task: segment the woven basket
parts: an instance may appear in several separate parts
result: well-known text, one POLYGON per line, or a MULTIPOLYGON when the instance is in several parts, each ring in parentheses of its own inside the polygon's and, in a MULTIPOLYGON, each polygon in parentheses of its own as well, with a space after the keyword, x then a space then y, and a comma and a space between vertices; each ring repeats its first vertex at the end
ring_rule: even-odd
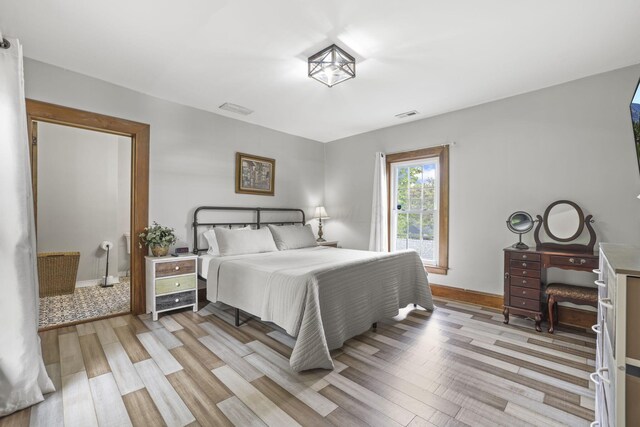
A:
POLYGON ((73 293, 75 289, 80 252, 53 252, 51 253, 38 253, 38 269, 40 297, 47 296, 53 296, 73 293))

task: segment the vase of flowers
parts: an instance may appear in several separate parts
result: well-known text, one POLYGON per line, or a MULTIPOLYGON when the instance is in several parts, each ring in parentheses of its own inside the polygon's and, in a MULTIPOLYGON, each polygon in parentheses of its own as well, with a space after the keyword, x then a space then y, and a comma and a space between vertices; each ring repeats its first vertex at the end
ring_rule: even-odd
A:
POLYGON ((152 226, 145 228, 143 232, 139 234, 139 247, 142 249, 143 245, 149 247, 153 256, 158 257, 167 255, 171 244, 175 243, 176 239, 173 228, 167 227, 163 227, 154 221, 152 226))

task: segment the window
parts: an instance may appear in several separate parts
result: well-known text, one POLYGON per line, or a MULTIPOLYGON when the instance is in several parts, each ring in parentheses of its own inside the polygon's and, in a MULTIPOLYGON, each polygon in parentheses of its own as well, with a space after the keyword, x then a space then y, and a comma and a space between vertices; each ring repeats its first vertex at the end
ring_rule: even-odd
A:
POLYGON ((387 155, 387 173, 389 184, 389 250, 393 251, 405 249, 415 249, 420 255, 428 271, 437 274, 446 274, 448 267, 448 146, 444 146, 387 155))

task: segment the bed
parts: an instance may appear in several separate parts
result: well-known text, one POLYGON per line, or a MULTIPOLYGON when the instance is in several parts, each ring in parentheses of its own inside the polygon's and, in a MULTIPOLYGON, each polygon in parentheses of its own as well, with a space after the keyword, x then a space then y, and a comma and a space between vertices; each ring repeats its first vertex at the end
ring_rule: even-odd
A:
POLYGON ((291 368, 296 371, 318 368, 334 369, 329 350, 340 348, 345 341, 368 330, 373 323, 398 315, 399 308, 414 303, 428 310, 433 310, 432 298, 423 264, 415 250, 384 253, 333 248, 320 246, 260 253, 225 256, 213 256, 206 254, 206 248, 200 247, 199 230, 212 227, 263 227, 269 224, 305 224, 304 212, 298 209, 277 209, 200 207, 194 212, 194 253, 199 254, 198 273, 207 282, 207 299, 212 302, 221 302, 254 316, 276 324, 297 339, 290 359, 291 368), (255 221, 223 223, 198 221, 198 213, 213 210, 254 212, 255 221), (261 221, 264 212, 297 213, 298 218, 286 221, 261 221))

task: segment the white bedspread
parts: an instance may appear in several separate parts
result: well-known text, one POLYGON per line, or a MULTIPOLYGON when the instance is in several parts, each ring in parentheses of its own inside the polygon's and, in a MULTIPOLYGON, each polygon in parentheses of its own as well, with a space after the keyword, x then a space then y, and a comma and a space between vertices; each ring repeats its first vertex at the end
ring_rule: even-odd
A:
POLYGON ((210 261, 207 277, 207 299, 214 302, 220 301, 276 324, 297 339, 290 360, 291 368, 297 371, 315 368, 333 369, 333 364, 329 351, 341 347, 346 340, 366 331, 374 322, 397 315, 400 308, 414 302, 429 310, 433 309, 432 297, 422 261, 415 251, 384 253, 320 247, 258 254, 215 258, 210 261))

